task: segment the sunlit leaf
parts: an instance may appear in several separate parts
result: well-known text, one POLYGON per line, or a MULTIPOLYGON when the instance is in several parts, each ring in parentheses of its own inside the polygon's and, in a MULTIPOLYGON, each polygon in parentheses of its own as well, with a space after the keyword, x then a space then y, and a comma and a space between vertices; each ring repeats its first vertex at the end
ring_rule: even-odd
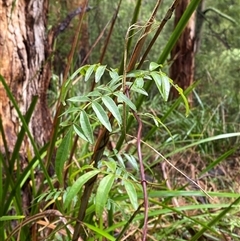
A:
POLYGON ((105 111, 100 104, 95 101, 93 102, 92 103, 92 107, 96 115, 101 123, 111 132, 112 130, 111 125, 109 121, 109 119, 105 111))
POLYGON ((111 67, 111 71, 109 73, 110 76, 113 81, 114 81, 119 78, 118 70, 116 69, 112 69, 111 67))
POLYGON ((136 111, 136 107, 132 101, 125 95, 121 92, 117 92, 113 94, 118 97, 118 98, 129 106, 132 110, 136 111))
POLYGON ((135 210, 137 210, 138 206, 138 202, 137 193, 135 187, 133 183, 125 179, 124 181, 124 185, 129 198, 132 205, 135 210))
POLYGON ((108 96, 104 96, 103 95, 102 100, 105 105, 115 118, 119 124, 122 124, 122 119, 118 108, 114 101, 108 96))
POLYGON ((71 144, 72 132, 72 128, 69 128, 69 130, 65 137, 63 138, 61 143, 57 150, 55 164, 55 168, 56 174, 61 185, 62 183, 63 185, 63 176, 64 164, 66 161, 68 157, 68 155, 70 151, 71 144))
POLYGON ((125 153, 124 154, 124 155, 130 164, 135 170, 139 171, 138 164, 136 160, 133 155, 132 155, 125 153))
POLYGON ((74 96, 76 97, 72 97, 68 99, 67 100, 67 101, 74 102, 88 102, 92 100, 86 96, 74 96))
POLYGON ((142 77, 139 77, 135 79, 134 84, 135 85, 137 86, 135 87, 142 88, 144 85, 144 81, 142 77))
POLYGON ((101 93, 99 91, 95 90, 93 91, 88 93, 87 96, 90 97, 97 97, 101 96, 101 93))
POLYGON ((134 70, 132 71, 126 74, 128 75, 125 77, 131 78, 135 78, 142 77, 143 76, 145 72, 142 70, 134 70))
POLYGON ((149 66, 149 70, 152 71, 159 69, 159 67, 162 65, 157 64, 159 63, 151 62, 149 66))
POLYGON ((86 173, 79 177, 69 189, 69 191, 67 193, 66 198, 64 204, 64 209, 68 208, 68 207, 73 199, 79 192, 84 184, 90 179, 96 175, 101 171, 97 170, 93 170, 86 173))
POLYGON ((87 82, 91 76, 94 70, 97 65, 95 63, 94 65, 90 65, 86 72, 85 77, 85 82, 87 82))
POLYGON ((106 65, 100 65, 97 69, 95 73, 95 82, 98 83, 105 71, 106 67, 106 65))
POLYGON ((93 130, 92 130, 88 116, 84 110, 82 110, 80 114, 80 124, 84 134, 88 141, 92 144, 93 144, 94 140, 93 134, 93 130))
POLYGON ((80 129, 82 128, 77 125, 73 125, 73 128, 76 134, 81 138, 86 141, 88 141, 88 140, 85 136, 82 129, 80 129))
POLYGON ((159 92, 163 98, 165 102, 166 101, 168 100, 168 98, 170 90, 170 84, 168 76, 161 72, 158 72, 154 71, 149 74, 152 76, 152 77, 159 91, 159 92))
POLYGON ((143 95, 148 96, 148 93, 142 88, 137 88, 134 86, 130 89, 133 91, 143 95))
POLYGON ((97 190, 95 202, 95 208, 96 214, 100 217, 102 216, 105 205, 107 201, 109 192, 113 184, 114 180, 114 175, 112 174, 108 174, 110 175, 105 176, 100 182, 97 190))
POLYGON ((169 96, 171 85, 170 86, 170 81, 169 77, 165 74, 161 72, 162 82, 162 89, 164 97, 164 100, 167 101, 169 96))
POLYGON ((109 170, 113 173, 115 173, 117 165, 115 160, 111 160, 113 161, 103 161, 103 164, 107 166, 109 170))

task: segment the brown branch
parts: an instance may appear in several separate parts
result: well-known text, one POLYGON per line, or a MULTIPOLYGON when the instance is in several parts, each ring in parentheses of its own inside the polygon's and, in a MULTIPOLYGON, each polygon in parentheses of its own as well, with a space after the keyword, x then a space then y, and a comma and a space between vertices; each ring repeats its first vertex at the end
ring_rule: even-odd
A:
POLYGON ((58 26, 53 28, 54 35, 54 39, 55 38, 68 27, 73 18, 79 14, 87 12, 92 9, 92 8, 88 6, 89 7, 87 7, 83 10, 81 6, 79 7, 67 15, 64 20, 60 23, 59 22, 58 26))
POLYGON ((146 39, 150 31, 157 13, 157 11, 160 5, 161 1, 162 0, 158 0, 155 6, 150 18, 149 19, 146 24, 146 27, 143 34, 137 42, 133 51, 132 50, 132 55, 129 62, 128 66, 127 71, 130 71, 135 68, 134 67, 138 59, 143 46, 146 39))
POLYGON ((162 30, 165 25, 168 21, 170 19, 171 19, 173 13, 180 1, 181 0, 175 0, 171 6, 168 10, 165 16, 161 22, 154 36, 148 46, 143 55, 143 56, 140 61, 137 68, 138 70, 141 67, 147 56, 153 46, 155 42, 162 30))
MULTIPOLYGON (((120 8, 122 1, 123 0, 120 0, 118 4, 117 8, 111 20, 111 25, 104 44, 103 49, 100 56, 99 63, 102 64, 104 59, 107 48, 110 41, 110 39, 112 35, 113 29, 115 25, 116 21, 120 8)), ((108 22, 102 31, 89 52, 91 52, 93 48, 94 48, 96 44, 95 44, 96 42, 97 44, 101 37, 102 39, 103 34, 105 31, 109 23, 110 22, 108 22)), ((91 91, 93 91, 95 87, 96 83, 94 80, 91 87, 91 91)))

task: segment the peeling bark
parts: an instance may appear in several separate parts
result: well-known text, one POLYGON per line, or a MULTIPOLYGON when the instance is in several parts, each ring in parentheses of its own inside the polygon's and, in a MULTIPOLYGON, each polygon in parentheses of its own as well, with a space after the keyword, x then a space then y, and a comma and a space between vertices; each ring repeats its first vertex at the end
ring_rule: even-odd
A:
MULTIPOLYGON (((174 81, 174 83, 181 87, 184 90, 193 83, 194 75, 194 64, 195 42, 195 14, 193 14, 190 19, 182 34, 176 44, 171 53, 171 59, 173 62, 170 69, 170 76, 174 81)), ((176 9, 175 13, 175 17, 174 24, 176 26, 184 12, 191 0, 182 0, 176 9)), ((171 88, 170 99, 174 99, 180 97, 178 92, 175 88, 171 88)), ((191 96, 188 97, 190 103, 191 105, 192 100, 191 96)))
MULTIPOLYGON (((48 53, 47 52, 46 23, 48 0, 21 0, 17 1, 13 0, 7 0, 0 3, 0 57, 0 73, 4 78, 11 90, 18 104, 22 114, 25 114, 30 105, 33 96, 39 96, 37 105, 35 109, 29 125, 30 130, 37 144, 41 146, 48 141, 51 127, 51 121, 50 114, 47 107, 46 96, 50 76, 49 67, 46 61, 48 53)), ((0 113, 2 120, 8 146, 10 153, 13 150, 21 124, 16 112, 7 96, 5 89, 0 84, 0 113)), ((27 150, 26 146, 30 146, 26 138, 21 148, 22 154, 25 155, 27 150)), ((0 138, 0 150, 4 152, 2 140, 0 138)))

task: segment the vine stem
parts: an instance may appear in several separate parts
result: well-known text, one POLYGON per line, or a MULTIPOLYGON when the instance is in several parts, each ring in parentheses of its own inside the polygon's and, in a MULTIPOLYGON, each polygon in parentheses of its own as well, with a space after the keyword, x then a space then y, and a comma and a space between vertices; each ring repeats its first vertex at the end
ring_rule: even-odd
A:
MULTIPOLYGON (((147 180, 146 182, 144 167, 142 157, 141 144, 142 126, 142 122, 141 120, 135 111, 132 111, 133 114, 138 123, 137 142, 137 152, 139 161, 140 169, 141 185, 142 183, 144 202, 144 217, 143 234, 142 241, 145 241, 147 236, 147 231, 148 213, 148 204, 147 185, 147 180)), ((126 95, 128 96, 129 99, 129 90, 127 87, 126 91, 126 95)))

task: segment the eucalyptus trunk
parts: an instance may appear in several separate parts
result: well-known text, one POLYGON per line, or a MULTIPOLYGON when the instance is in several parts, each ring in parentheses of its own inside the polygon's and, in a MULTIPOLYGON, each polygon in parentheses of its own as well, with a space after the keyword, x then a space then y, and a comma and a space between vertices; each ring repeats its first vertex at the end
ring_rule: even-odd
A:
MULTIPOLYGON (((46 20, 48 4, 48 0, 34 0, 30 1, 26 0, 11 0, 7 1, 1 1, 0 6, 0 14, 1 18, 0 31, 0 73, 5 80, 15 98, 22 113, 25 114, 29 107, 34 96, 38 96, 38 101, 29 124, 29 128, 34 138, 37 145, 41 146, 48 141, 51 128, 51 120, 49 111, 47 106, 46 97, 50 76, 49 67, 46 61, 47 59, 48 51, 46 32, 46 20)), ((1 116, 5 136, 7 143, 8 152, 12 152, 16 142, 18 133, 20 129, 21 125, 19 118, 8 97, 3 85, 0 85, 0 118, 1 116)), ((31 150, 31 146, 26 137, 21 148, 22 156, 26 156, 27 151, 31 150)), ((3 141, 1 137, 0 146, 2 152, 6 151, 3 147, 3 141)))
MULTIPOLYGON (((181 87, 184 90, 192 84, 194 79, 194 71, 195 63, 194 59, 195 45, 195 12, 189 20, 183 32, 177 42, 175 46, 171 52, 171 56, 172 64, 170 70, 170 76, 174 81, 174 83, 181 87)), ((175 11, 175 16, 174 25, 176 26, 187 7, 191 1, 189 0, 184 0, 180 2, 175 11)), ((170 99, 175 99, 179 97, 178 91, 174 88, 171 88, 170 99)), ((189 96, 189 103, 193 102, 191 96, 189 96)))

